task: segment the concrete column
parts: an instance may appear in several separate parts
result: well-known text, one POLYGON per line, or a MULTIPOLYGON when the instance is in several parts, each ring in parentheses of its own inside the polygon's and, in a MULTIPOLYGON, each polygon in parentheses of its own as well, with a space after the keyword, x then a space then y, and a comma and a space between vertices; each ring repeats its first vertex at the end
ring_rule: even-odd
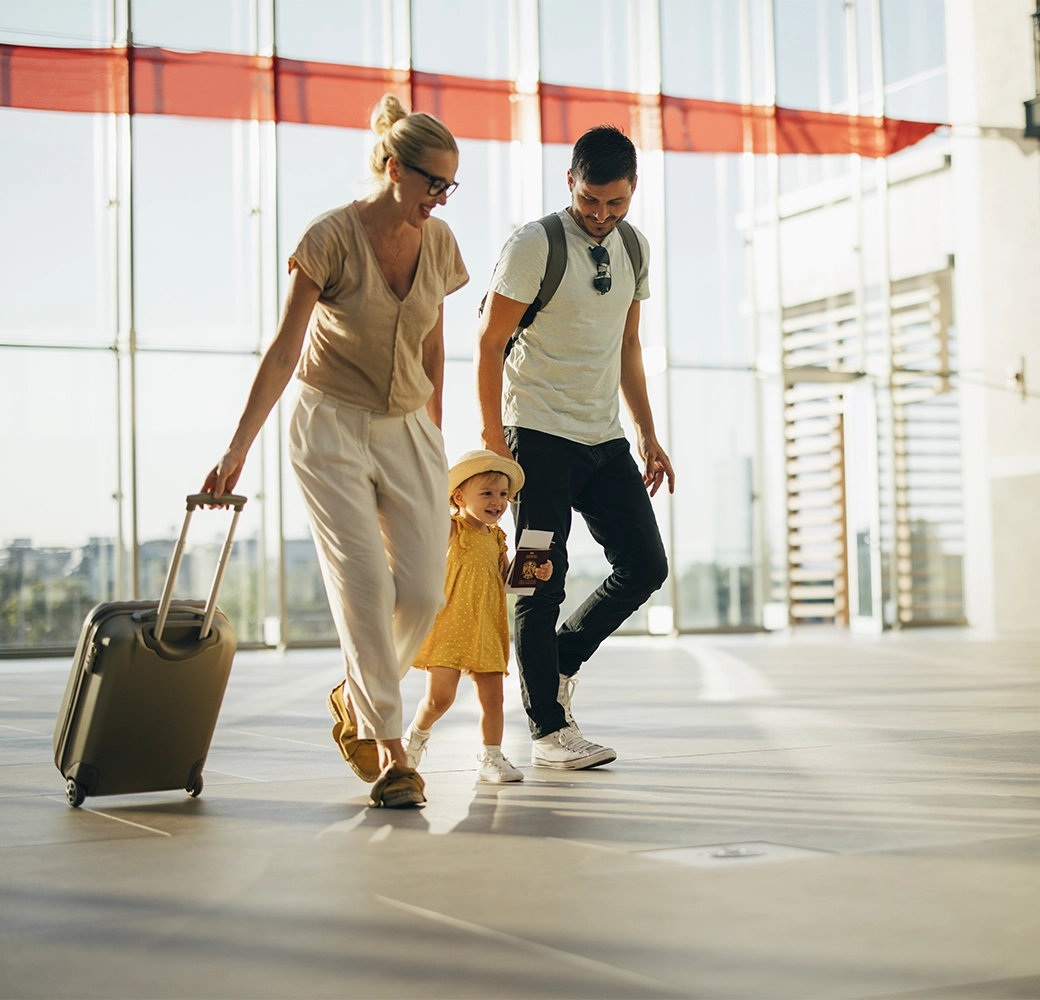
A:
POLYGON ((971 625, 986 628, 1035 628, 1040 618, 1040 399, 1010 392, 1010 377, 1024 361, 1028 390, 1040 392, 1040 144, 1022 138, 1024 120, 1023 101, 1035 95, 1031 14, 1036 7, 1031 0, 946 0, 947 59, 952 148, 953 202, 957 227, 954 276, 955 318, 960 354, 964 501, 966 614, 971 625))

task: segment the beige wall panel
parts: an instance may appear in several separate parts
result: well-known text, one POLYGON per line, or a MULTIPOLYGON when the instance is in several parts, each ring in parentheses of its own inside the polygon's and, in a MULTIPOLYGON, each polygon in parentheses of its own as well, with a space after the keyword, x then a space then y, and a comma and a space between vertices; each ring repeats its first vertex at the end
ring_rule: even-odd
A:
POLYGON ((845 201, 791 217, 782 221, 780 231, 782 304, 786 306, 817 300, 851 291, 855 287, 857 279, 857 262, 854 248, 855 228, 852 201, 845 201))
POLYGON ((893 185, 889 193, 890 217, 890 262, 892 279, 897 280, 942 270, 947 267, 949 256, 954 250, 950 178, 947 170, 915 178, 893 185))
POLYGON ((996 479, 992 480, 994 556, 998 569, 995 577, 996 607, 995 623, 998 628, 1019 629, 1036 628, 1040 623, 1040 561, 1035 557, 1040 550, 1040 519, 1036 516, 1040 508, 1040 474, 996 479))

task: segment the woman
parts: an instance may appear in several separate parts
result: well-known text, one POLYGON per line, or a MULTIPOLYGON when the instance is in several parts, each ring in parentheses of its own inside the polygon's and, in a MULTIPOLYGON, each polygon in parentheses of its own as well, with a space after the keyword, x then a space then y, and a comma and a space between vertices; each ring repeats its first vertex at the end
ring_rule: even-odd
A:
POLYGON ((303 387, 290 424, 290 456, 305 501, 329 601, 346 661, 346 680, 329 695, 334 738, 354 772, 373 785, 370 803, 393 808, 425 803, 423 779, 408 764, 402 744, 400 684, 442 604, 449 521, 445 506, 447 467, 440 430, 443 365, 443 299, 469 279, 451 229, 430 213, 454 191, 458 159, 457 144, 442 122, 424 113, 407 113, 393 95, 386 95, 372 114, 372 127, 379 137, 369 162, 377 182, 371 196, 324 214, 310 224, 289 261, 289 291, 275 339, 264 355, 231 446, 206 478, 203 489, 217 494, 234 489, 250 446, 297 366, 303 387))

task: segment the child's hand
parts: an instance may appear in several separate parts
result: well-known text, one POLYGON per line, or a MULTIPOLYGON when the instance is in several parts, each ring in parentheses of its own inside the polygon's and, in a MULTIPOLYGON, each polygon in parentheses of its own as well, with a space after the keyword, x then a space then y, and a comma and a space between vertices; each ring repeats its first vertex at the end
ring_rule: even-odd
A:
POLYGON ((553 565, 551 561, 548 560, 536 567, 535 572, 536 578, 543 581, 547 581, 552 575, 553 569, 553 565))

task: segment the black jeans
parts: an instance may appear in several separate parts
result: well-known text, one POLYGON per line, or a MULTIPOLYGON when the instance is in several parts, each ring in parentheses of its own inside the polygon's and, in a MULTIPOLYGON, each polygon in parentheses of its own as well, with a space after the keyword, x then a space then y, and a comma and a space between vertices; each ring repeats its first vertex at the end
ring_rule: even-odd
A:
POLYGON ((515 642, 523 700, 533 738, 540 738, 567 726, 558 698, 560 676, 572 676, 608 637, 664 583, 668 570, 666 555, 649 497, 624 437, 591 447, 535 430, 511 426, 505 428, 506 441, 527 477, 513 510, 518 534, 526 528, 554 531, 552 554, 553 576, 531 596, 518 597, 515 610, 515 642), (594 539, 602 546, 613 571, 558 630, 557 625, 568 566, 567 546, 573 509, 582 515, 594 539))

